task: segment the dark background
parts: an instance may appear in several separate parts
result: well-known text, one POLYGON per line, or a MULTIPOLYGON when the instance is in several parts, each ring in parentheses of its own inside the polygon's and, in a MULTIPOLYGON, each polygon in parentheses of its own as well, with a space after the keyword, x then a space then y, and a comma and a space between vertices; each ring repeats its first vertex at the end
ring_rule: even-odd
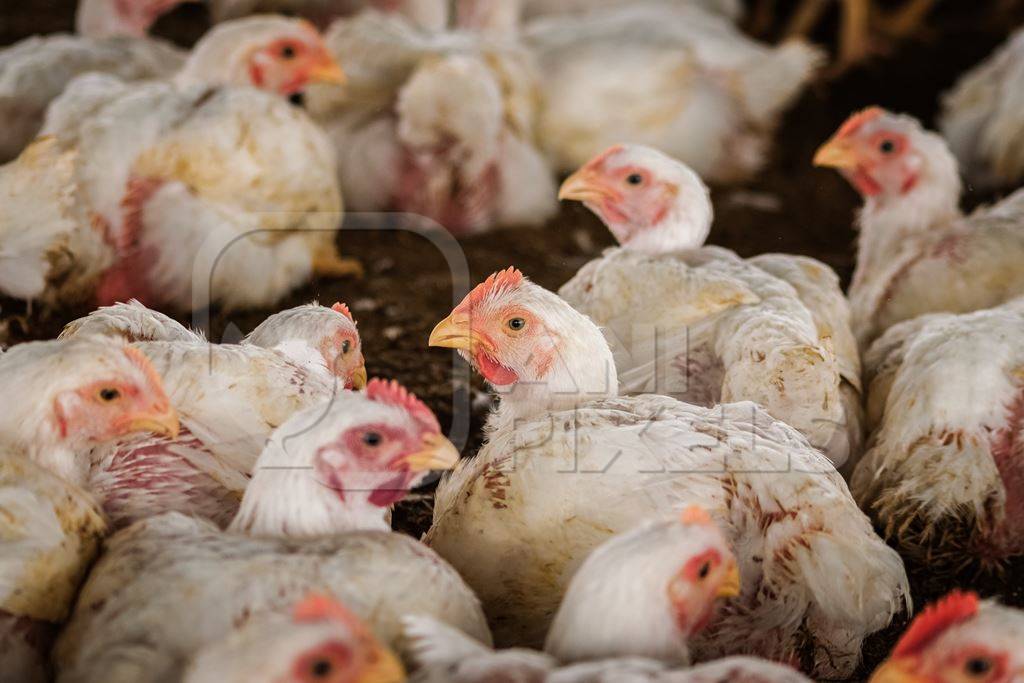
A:
MULTIPOLYGON (((733 249, 744 256, 774 251, 807 254, 830 264, 847 283, 855 261, 853 218, 859 202, 853 191, 833 172, 811 167, 813 152, 853 110, 875 104, 914 115, 930 126, 936 113, 938 96, 966 69, 986 57, 1024 18, 1024 10, 1007 0, 940 0, 939 6, 915 35, 899 44, 878 43, 878 54, 866 64, 815 83, 783 120, 770 164, 758 178, 738 188, 713 188, 716 218, 709 242, 733 249), (776 208, 758 210, 766 198, 776 208)), ((488 401, 477 378, 467 387, 464 365, 454 375, 450 352, 425 348, 431 327, 446 315, 464 291, 454 292, 446 261, 426 239, 413 233, 342 230, 339 239, 341 253, 361 259, 368 272, 363 280, 316 281, 279 304, 281 309, 317 298, 323 303, 346 301, 359 321, 370 376, 396 378, 429 402, 445 426, 451 422, 453 390, 458 401, 473 400, 472 430, 466 453, 474 452, 488 401)), ((497 269, 515 265, 542 286, 556 289, 613 240, 588 211, 573 203, 545 228, 496 231, 462 241, 473 284, 497 269)), ((1013 605, 1024 606, 1024 563, 1018 563, 997 574, 977 575, 973 569, 954 575, 922 566, 909 565, 917 608, 954 587, 969 587, 1013 605)), ((25 2, 4 0, 0 6, 0 46, 36 33, 72 30, 75 2, 68 0, 25 2)), ((27 315, 23 302, 0 301, 11 340, 55 337, 64 323, 88 311, 68 310, 27 315)), ((153 32, 188 46, 209 26, 204 6, 186 4, 160 20, 153 32)), ((211 310, 211 339, 230 339, 249 331, 272 310, 228 314, 211 310)), ((396 526, 418 535, 429 525, 430 496, 424 493, 401 505, 396 514, 396 526)), ((864 670, 868 671, 887 654, 904 625, 901 621, 869 642, 864 670)), ((833 49, 836 30, 836 10, 831 10, 812 38, 833 49)), ((776 37, 793 2, 777 0, 778 19, 766 37, 776 37)), ((966 208, 991 199, 966 188, 964 202, 966 208)), ((193 322, 187 314, 177 315, 183 323, 193 322)))

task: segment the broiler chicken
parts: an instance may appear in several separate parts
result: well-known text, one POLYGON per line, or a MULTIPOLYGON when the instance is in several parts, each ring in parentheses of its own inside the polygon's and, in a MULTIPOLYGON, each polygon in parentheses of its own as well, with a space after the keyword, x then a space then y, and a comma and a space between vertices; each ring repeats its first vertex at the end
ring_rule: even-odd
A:
MULTIPOLYGON (((273 431, 300 410, 326 406, 342 389, 361 388, 365 383, 365 367, 354 322, 341 311, 315 306, 303 306, 271 316, 240 345, 211 345, 181 327, 174 335, 190 334, 192 339, 135 343, 162 374, 171 401, 181 415, 182 431, 178 435, 94 450, 85 485, 99 497, 113 526, 118 527, 169 510, 199 515, 224 526, 234 517, 257 458, 273 431)), ((66 335, 100 332, 119 335, 131 330, 158 330, 161 316, 134 303, 105 309, 69 325, 66 335)))
POLYGON ((449 0, 210 0, 212 18, 218 22, 257 12, 276 12, 302 16, 325 28, 335 19, 348 16, 369 9, 400 16, 418 28, 428 31, 442 31, 449 23, 449 0))
MULTIPOLYGON (((527 650, 493 650, 443 624, 424 617, 407 617, 405 629, 420 671, 413 679, 422 683, 484 683, 500 673, 516 680, 577 682, 606 680, 617 681, 628 673, 635 681, 687 680, 658 658, 680 665, 688 664, 687 639, 713 616, 716 599, 739 594, 739 571, 728 544, 705 510, 690 507, 679 519, 651 520, 604 543, 589 555, 572 579, 547 638, 547 655, 527 650), (608 620, 608 612, 629 605, 622 620, 608 620), (599 660, 589 664, 558 666, 563 663, 591 659, 599 660), (614 658, 621 652, 631 656, 614 658)), ((761 672, 783 674, 779 681, 804 681, 803 677, 791 670, 761 662, 737 659, 730 662, 732 668, 760 667, 761 672)))
POLYGON ((106 523, 95 501, 84 491, 23 456, 4 453, 0 455, 0 667, 6 679, 26 683, 42 683, 48 679, 46 662, 49 646, 58 626, 68 615, 79 587, 106 531, 106 523))
POLYGON ((876 426, 870 448, 851 479, 851 489, 864 509, 870 512, 905 551, 926 557, 933 566, 940 560, 958 564, 978 561, 991 564, 1024 551, 1024 464, 1020 459, 1020 442, 1024 428, 1024 361, 1019 342, 1024 332, 1024 301, 1019 299, 1000 307, 966 314, 929 314, 893 326, 872 345, 865 357, 869 386, 869 417, 876 426))
POLYGON ((80 584, 107 526, 93 498, 64 477, 73 473, 76 459, 86 458, 90 447, 151 432, 172 434, 178 430, 178 420, 151 365, 138 352, 118 342, 88 338, 65 342, 42 342, 22 344, 0 356, 0 386, 19 393, 19 401, 8 401, 0 428, 0 671, 12 681, 46 681, 47 650, 56 626, 67 616, 80 584))
POLYGON ((747 39, 728 19, 694 6, 645 1, 577 16, 541 19, 525 27, 523 39, 539 56, 543 82, 544 104, 538 130, 542 145, 559 171, 570 171, 611 145, 623 142, 650 145, 684 161, 700 175, 715 182, 734 182, 750 177, 765 164, 778 118, 813 76, 823 57, 819 50, 797 40, 774 48, 747 39))
POLYGON ((309 683, 320 680, 339 683, 401 683, 406 680, 403 667, 389 648, 381 644, 365 624, 340 602, 325 596, 313 594, 296 604, 290 615, 270 614, 247 621, 222 639, 204 647, 190 664, 182 683, 309 683))
POLYGON ((1021 114, 1021 94, 1024 83, 1024 31, 1018 30, 990 57, 963 75, 943 99, 939 127, 960 164, 962 173, 972 185, 980 188, 1017 187, 1024 176, 1024 157, 1020 152, 1024 137, 1024 118, 1021 114))
POLYGON ((178 85, 249 85, 288 96, 298 94, 312 82, 343 82, 343 73, 326 50, 318 32, 306 22, 283 17, 263 16, 229 22, 211 29, 188 54, 161 41, 147 38, 98 38, 62 35, 29 38, 0 51, 0 119, 7 133, 0 142, 0 162, 13 158, 39 133, 49 106, 76 78, 89 73, 107 74, 108 79, 90 80, 104 85, 80 91, 76 99, 65 103, 61 121, 49 120, 49 131, 65 137, 100 103, 121 90, 113 84, 173 78, 178 85))
POLYGON ((806 257, 770 254, 744 261, 726 249, 701 247, 710 229, 713 211, 706 187, 690 168, 650 148, 617 145, 594 159, 566 181, 558 196, 582 201, 601 218, 622 246, 585 265, 558 293, 601 327, 614 351, 621 393, 662 393, 697 405, 712 406, 722 401, 752 400, 764 406, 771 415, 800 430, 838 466, 853 467, 861 445, 860 362, 849 324, 849 309, 835 274, 825 265, 806 257))
POLYGON ((1024 673, 1024 612, 997 604, 993 601, 980 601, 976 594, 955 591, 923 611, 916 617, 895 647, 890 657, 872 676, 869 683, 960 683, 964 681, 975 681, 987 683, 1009 683, 1020 680, 1024 673))
POLYGON ((87 460, 84 456, 92 447, 110 443, 142 431, 175 436, 179 429, 178 416, 171 404, 158 371, 141 352, 116 340, 86 337, 81 339, 20 344, 0 355, 0 386, 19 391, 19 400, 9 402, 0 419, 0 445, 9 453, 28 457, 72 483, 81 483, 87 460))
POLYGON ((424 34, 398 18, 368 12, 353 19, 337 21, 326 34, 328 43, 350 73, 350 84, 343 92, 321 88, 310 93, 309 108, 325 128, 337 148, 339 177, 348 208, 355 211, 399 211, 429 217, 458 236, 497 227, 541 224, 557 211, 554 178, 533 142, 537 108, 536 78, 528 55, 519 48, 468 35, 452 33, 424 34))
POLYGON ((126 81, 133 81, 170 77, 181 69, 186 59, 186 52, 160 40, 122 38, 100 39, 62 34, 30 37, 0 50, 0 125, 5 133, 0 138, 0 161, 7 161, 16 157, 36 136, 42 124, 47 107, 75 77, 90 72, 108 73, 126 81))
POLYGON ((1019 267, 1024 255, 1024 194, 1016 193, 998 203, 965 216, 959 208, 961 188, 956 161, 941 137, 923 129, 915 119, 872 107, 852 115, 814 157, 815 165, 837 168, 865 200, 858 219, 859 231, 857 264, 849 292, 853 330, 862 348, 895 323, 931 312, 967 312, 995 306, 1024 293, 1024 271, 1019 267))
POLYGON ((139 522, 108 540, 107 550, 85 584, 75 610, 55 649, 55 661, 61 681, 177 681, 189 659, 203 646, 230 633, 240 622, 263 613, 284 611, 312 590, 341 599, 390 647, 400 646, 402 615, 422 612, 489 643, 489 634, 479 603, 457 573, 429 549, 410 537, 388 531, 388 510, 432 469, 451 468, 459 454, 442 435, 431 410, 396 384, 373 380, 364 393, 340 393, 330 404, 302 411, 277 430, 262 455, 238 513, 227 532, 188 516, 170 513, 139 522))
MULTIPOLYGON (((701 408, 663 396, 618 397, 615 366, 610 348, 596 325, 559 298, 510 268, 481 283, 431 334, 430 345, 457 348, 502 396, 487 426, 488 441, 474 459, 463 461, 437 489, 433 525, 424 540, 455 566, 482 599, 500 645, 538 646, 576 568, 599 543, 644 521, 694 504, 706 508, 721 527, 740 565, 743 589, 689 645, 697 661, 726 654, 751 653, 774 659, 797 657, 804 642, 813 651, 807 663, 817 678, 844 678, 858 665, 863 637, 885 626, 909 599, 906 576, 899 556, 878 538, 830 462, 797 432, 749 402, 701 408)), ((605 623, 631 619, 633 603, 603 615, 605 623)))

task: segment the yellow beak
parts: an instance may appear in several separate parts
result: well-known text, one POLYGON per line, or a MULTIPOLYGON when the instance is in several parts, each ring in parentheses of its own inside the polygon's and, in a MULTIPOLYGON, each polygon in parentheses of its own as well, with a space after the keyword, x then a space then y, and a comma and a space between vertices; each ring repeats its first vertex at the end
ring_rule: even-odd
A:
POLYGON ((406 679, 406 674, 402 665, 396 657, 389 649, 380 648, 376 651, 377 657, 360 673, 355 683, 404 683, 406 679))
POLYGON ((413 471, 440 470, 452 469, 460 459, 460 453, 448 439, 439 434, 429 434, 423 437, 422 449, 406 457, 405 460, 413 471))
POLYGON ((927 679, 915 674, 911 668, 912 662, 905 659, 899 660, 889 660, 883 663, 874 673, 869 680, 869 683, 928 683, 927 679))
POLYGON ((739 570, 735 562, 731 567, 725 579, 719 587, 715 597, 719 598, 729 598, 739 596, 741 587, 739 570))
POLYGON ((366 386, 368 378, 365 364, 362 364, 354 369, 351 375, 350 381, 354 390, 361 390, 366 386))
POLYGON ((482 345, 487 351, 490 345, 478 334, 472 330, 470 318, 466 313, 453 313, 436 325, 429 338, 428 345, 434 347, 450 348, 467 351, 472 353, 482 345))
POLYGON ((852 169, 858 165, 858 158, 855 145, 851 140, 842 138, 832 138, 818 149, 813 160, 815 166, 843 169, 852 169))
POLYGON ((347 76, 341 67, 329 52, 325 50, 322 56, 309 72, 309 81, 316 83, 321 83, 339 85, 344 85, 347 81, 347 76))
POLYGON ((558 195, 558 200, 575 200, 583 202, 613 198, 618 195, 613 188, 609 187, 602 177, 592 169, 584 167, 567 178, 561 186, 558 195))
POLYGON ((128 429, 133 432, 150 432, 158 435, 176 438, 181 430, 178 416, 173 407, 168 407, 165 412, 152 414, 141 414, 132 418, 128 425, 128 429))

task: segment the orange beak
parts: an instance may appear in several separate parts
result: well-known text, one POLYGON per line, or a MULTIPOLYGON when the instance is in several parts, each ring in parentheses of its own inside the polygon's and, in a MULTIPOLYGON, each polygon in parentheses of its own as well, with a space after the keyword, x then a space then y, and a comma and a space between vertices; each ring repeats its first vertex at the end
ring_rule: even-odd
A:
POLYGON ((853 169, 857 167, 859 162, 856 145, 853 140, 845 137, 833 137, 818 149, 813 160, 815 166, 843 169, 853 169))
POLYGON ((559 189, 558 200, 575 200, 583 202, 594 202, 608 199, 615 201, 621 199, 620 193, 608 183, 602 174, 588 165, 583 167, 566 179, 559 189))
POLYGON ((309 73, 309 81, 315 83, 321 83, 339 85, 344 85, 347 81, 347 77, 344 71, 331 54, 325 47, 317 56, 309 73))
POLYGON ((733 563, 730 568, 728 573, 725 579, 719 587, 716 593, 716 598, 729 598, 739 596, 741 587, 740 578, 740 573, 737 565, 733 563))
POLYGON ((403 666, 395 655, 388 649, 378 646, 375 650, 372 662, 368 665, 357 675, 356 683, 404 683, 407 679, 403 666))
POLYGON ((470 315, 460 312, 454 312, 436 325, 429 338, 428 345, 434 347, 450 348, 464 351, 474 354, 479 350, 493 356, 496 351, 487 339, 472 329, 470 315))
POLYGON ((154 434, 171 438, 176 438, 180 431, 180 423, 177 413, 173 407, 167 406, 165 409, 151 412, 142 412, 131 417, 127 425, 127 432, 150 432, 154 434))
POLYGON ((353 389, 358 390, 365 388, 367 381, 367 373, 363 359, 360 359, 360 364, 352 371, 350 379, 353 389))
POLYGON ((460 453, 450 441, 441 434, 426 434, 422 440, 422 448, 418 451, 405 457, 403 461, 408 464, 411 470, 416 471, 439 470, 450 470, 457 464, 460 458, 460 453))
POLYGON ((928 679, 916 674, 913 669, 914 660, 903 658, 901 659, 890 659, 883 663, 874 673, 869 680, 869 683, 930 683, 928 679))

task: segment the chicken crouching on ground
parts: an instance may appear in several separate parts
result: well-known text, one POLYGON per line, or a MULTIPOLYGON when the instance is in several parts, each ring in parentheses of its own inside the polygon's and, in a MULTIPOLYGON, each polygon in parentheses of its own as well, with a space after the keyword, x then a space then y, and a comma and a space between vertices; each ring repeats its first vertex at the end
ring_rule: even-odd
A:
POLYGON ((931 312, 967 312, 995 306, 1024 293, 1024 271, 1019 267, 1024 255, 1024 194, 1016 193, 998 203, 965 216, 959 209, 961 186, 956 162, 942 138, 923 129, 915 119, 873 107, 852 115, 814 157, 815 165, 837 168, 865 200, 857 222, 859 230, 857 264, 849 292, 853 328, 862 349, 893 324, 931 312))
MULTIPOLYGON (((254 17, 220 25, 204 35, 189 54, 163 41, 147 38, 107 38, 61 35, 30 37, 0 51, 0 119, 6 133, 0 141, 0 162, 12 159, 39 134, 49 105, 75 78, 88 73, 108 74, 115 82, 135 82, 153 79, 173 79, 182 86, 200 83, 208 85, 249 85, 287 96, 299 94, 312 82, 343 83, 344 74, 327 51, 319 34, 307 22, 281 17, 254 17)), ((66 135, 100 100, 109 87, 89 89, 79 96, 80 102, 65 115, 65 121, 55 130, 51 116, 51 131, 66 135)))
POLYGON ((713 618, 717 600, 739 595, 739 570, 728 544, 705 510, 689 507, 678 520, 650 520, 603 543, 590 554, 573 577, 547 637, 546 654, 521 648, 495 651, 430 618, 406 617, 406 632, 419 669, 413 679, 420 683, 485 683, 500 675, 516 680, 588 683, 623 681, 664 681, 739 680, 762 683, 806 683, 807 679, 790 668, 751 658, 737 657, 687 669, 688 657, 687 640, 713 618))
POLYGON ((1024 553, 1024 465, 1019 458, 1024 416, 1024 361, 1019 342, 1024 332, 1024 302, 1019 299, 997 308, 966 314, 930 314, 892 326, 870 348, 865 357, 868 386, 868 415, 875 429, 870 448, 851 479, 851 489, 858 500, 903 550, 931 564, 997 566, 1006 558, 1024 553))
POLYGON ((98 333, 120 336, 140 334, 159 340, 135 343, 163 375, 170 399, 181 415, 181 434, 94 449, 86 486, 99 498, 114 528, 167 511, 195 514, 225 527, 235 515, 257 458, 273 431, 301 410, 324 406, 345 390, 365 386, 365 368, 355 324, 342 304, 330 309, 315 305, 301 306, 271 316, 238 345, 209 343, 172 320, 135 302, 102 309, 67 326, 64 336, 98 333))
POLYGON ((706 187, 691 169, 653 149, 635 145, 618 145, 599 155, 565 181, 558 197, 580 201, 600 217, 622 246, 585 265, 558 293, 601 327, 614 351, 621 393, 664 393, 696 405, 711 406, 723 401, 755 400, 773 416, 800 430, 839 467, 853 468, 861 449, 860 361, 849 321, 849 308, 835 274, 825 265, 806 257, 770 253, 744 261, 728 250, 702 246, 711 228, 712 207, 706 187))
POLYGON ((141 354, 119 342, 103 339, 81 339, 68 342, 42 342, 22 344, 0 356, 0 380, 5 387, 18 388, 20 399, 7 405, 0 430, 0 670, 13 681, 48 681, 48 648, 59 624, 67 617, 82 580, 106 531, 106 523, 94 499, 74 483, 91 447, 117 439, 140 438, 149 432, 172 434, 178 431, 178 420, 152 367, 141 354))
POLYGON ((401 617, 410 612, 434 617, 488 643, 490 635, 478 601, 456 572, 434 553, 410 537, 388 531, 389 509, 433 469, 451 468, 459 454, 442 435, 431 410, 396 384, 373 380, 362 393, 341 393, 329 404, 302 411, 279 428, 262 454, 236 517, 226 532, 195 518, 171 512, 139 522, 109 539, 106 552, 88 579, 71 620, 57 645, 55 661, 62 680, 107 682, 114 670, 130 681, 178 680, 189 660, 208 644, 229 634, 249 618, 268 613, 287 613, 293 603, 313 591, 341 599, 389 647, 401 647, 401 617))
MULTIPOLYGON (((697 661, 728 654, 756 654, 773 659, 801 659, 818 678, 846 678, 858 664, 862 639, 887 625, 909 600, 906 576, 899 556, 878 538, 830 462, 798 433, 749 402, 702 408, 661 396, 619 397, 612 353, 596 325, 555 296, 511 269, 495 274, 476 288, 431 334, 430 345, 457 348, 498 392, 502 400, 487 424, 488 441, 474 459, 463 461, 437 489, 433 525, 425 541, 453 564, 480 595, 500 645, 539 646, 572 575, 597 544, 642 522, 697 504, 707 509, 726 535, 741 569, 743 589, 689 645, 697 661)), ((616 612, 605 617, 610 624, 627 617, 616 612)))
POLYGON ((369 14, 333 25, 326 38, 353 78, 345 93, 317 89, 310 94, 309 107, 335 143, 343 193, 351 211, 400 211, 428 217, 458 236, 502 226, 540 225, 557 211, 555 179, 533 141, 537 105, 535 76, 527 54, 520 49, 460 34, 446 33, 427 35, 414 30, 399 18, 369 14))
POLYGON ((750 40, 726 18, 693 5, 658 2, 639 2, 568 17, 554 17, 533 22, 524 29, 523 40, 538 54, 543 80, 544 105, 538 129, 542 145, 559 171, 570 172, 607 147, 622 142, 651 145, 685 162, 703 177, 715 182, 736 182, 752 176, 766 163, 773 134, 782 113, 795 99, 823 61, 822 51, 802 42, 790 42, 774 48, 750 40))

